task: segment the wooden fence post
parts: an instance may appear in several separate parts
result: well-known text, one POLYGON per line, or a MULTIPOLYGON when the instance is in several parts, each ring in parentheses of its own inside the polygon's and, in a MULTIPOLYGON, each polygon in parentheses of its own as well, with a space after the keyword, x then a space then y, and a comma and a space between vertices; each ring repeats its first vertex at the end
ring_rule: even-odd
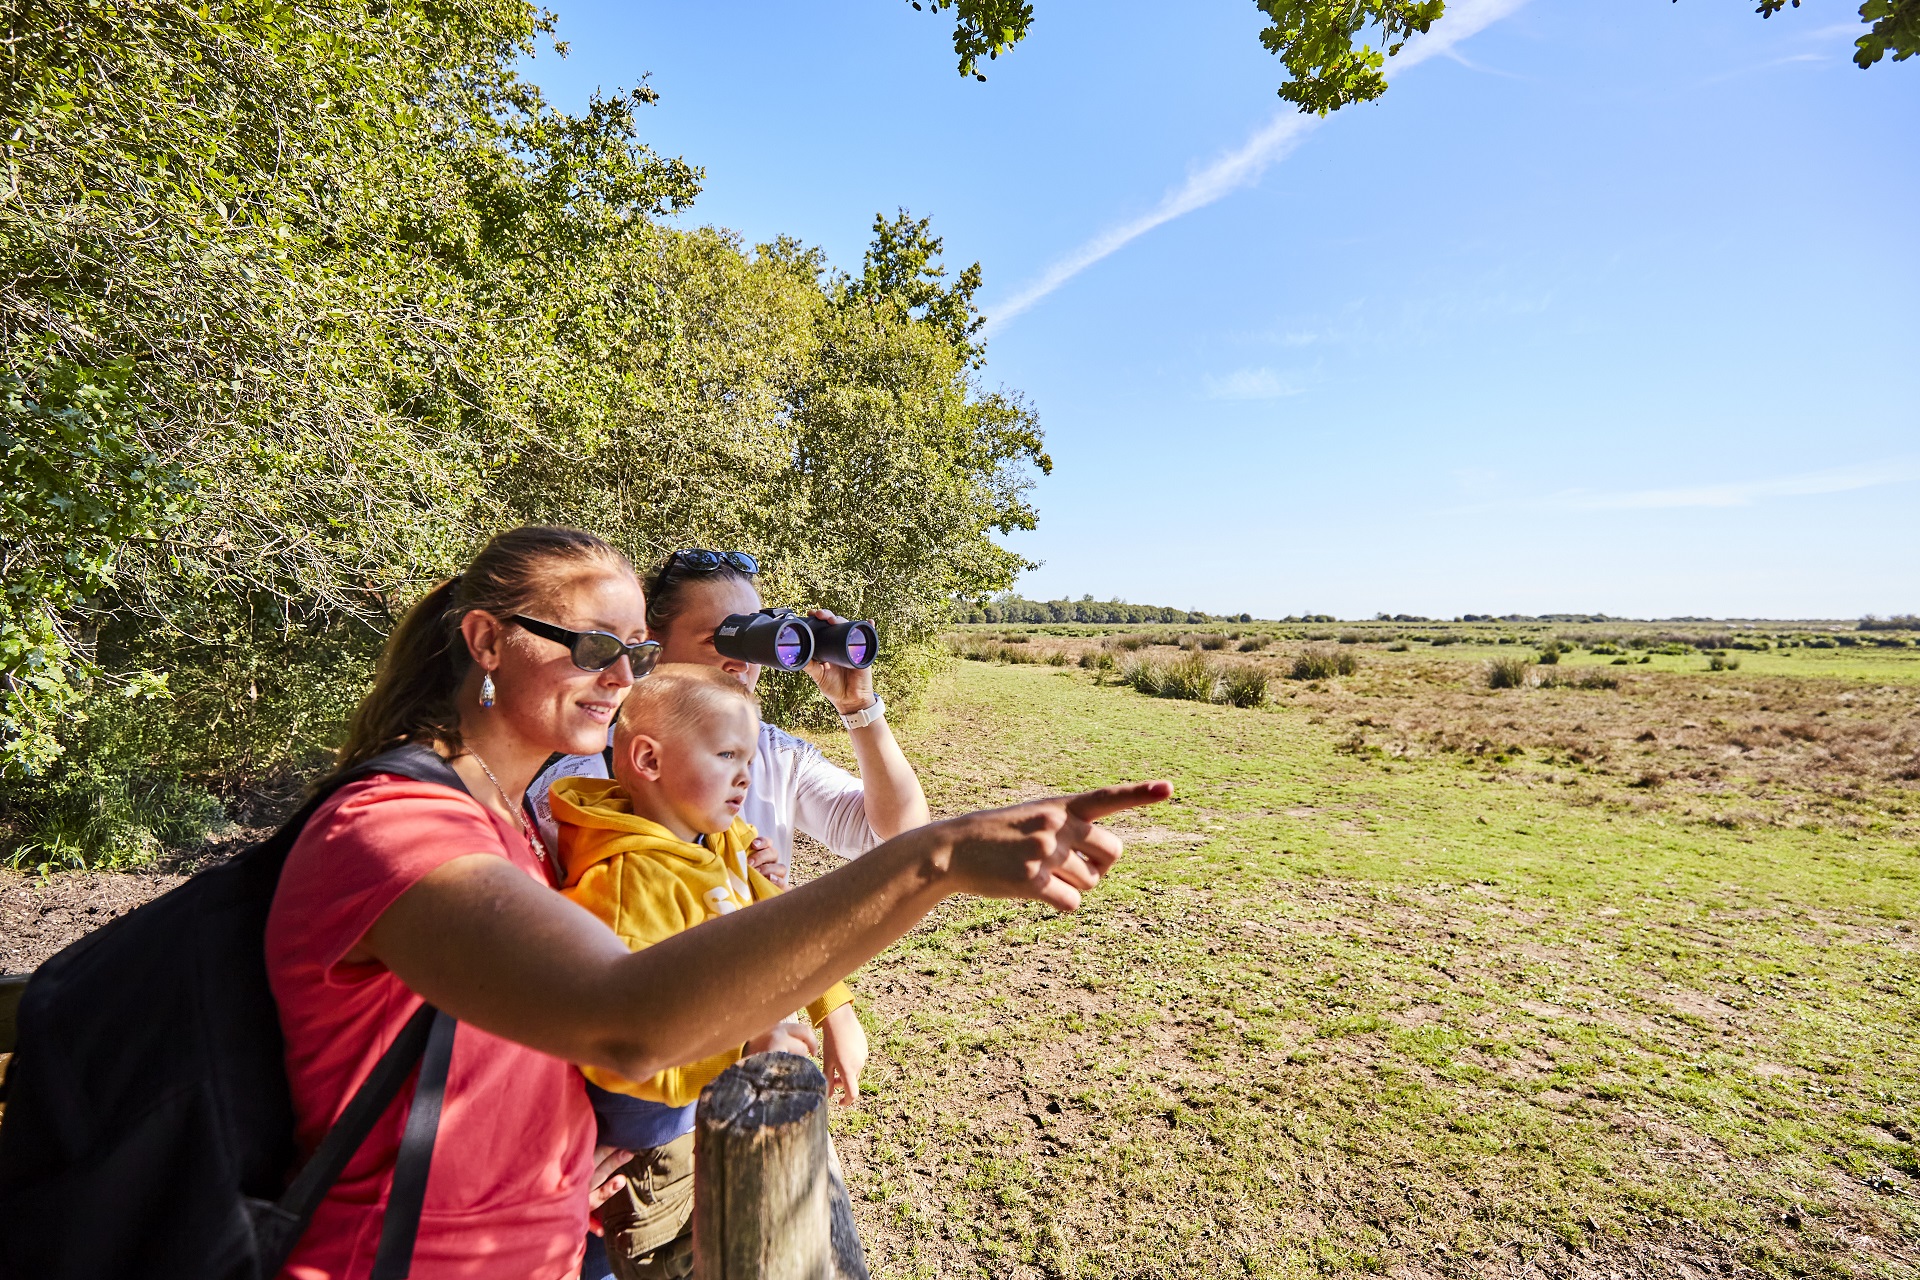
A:
POLYGON ((0 974, 0 1054, 9 1054, 15 1049, 17 1035, 16 1012, 31 974, 0 974))
POLYGON ((868 1274, 843 1187, 830 1168, 825 1078, 810 1058, 785 1053, 767 1053, 748 1058, 725 1071, 702 1092, 695 1116, 694 1280, 867 1280, 868 1274))

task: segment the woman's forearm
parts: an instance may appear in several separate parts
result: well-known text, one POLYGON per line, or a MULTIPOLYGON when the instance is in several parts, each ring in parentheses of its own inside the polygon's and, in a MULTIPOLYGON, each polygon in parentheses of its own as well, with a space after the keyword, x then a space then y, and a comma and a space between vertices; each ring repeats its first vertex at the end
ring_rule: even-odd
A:
POLYGON ((1072 910, 1121 854, 1120 840, 1097 825, 1099 818, 1167 798, 1167 783, 1118 786, 954 818, 900 835, 826 876, 633 953, 601 921, 495 853, 453 858, 404 891, 370 928, 355 952, 383 964, 422 998, 480 1029, 573 1062, 605 1067, 637 1080, 743 1042, 812 1000, 906 932, 945 896, 957 892, 1040 900, 1060 910, 1072 910))
POLYGON ((895 740, 885 719, 849 732, 863 788, 868 825, 883 841, 927 824, 930 820, 930 810, 917 774, 895 740))
POLYGON ((719 917, 630 957, 631 972, 620 974, 613 984, 628 1005, 606 1047, 620 1059, 661 1053, 669 1066, 691 1047, 701 1057, 738 1043, 814 1000, 907 932, 949 892, 943 859, 948 847, 941 831, 925 830, 875 848, 873 854, 751 908, 719 917), (664 980, 679 986, 669 1009, 663 1008, 655 985, 664 980), (715 955, 738 957, 733 969, 712 962, 715 955))
POLYGON ((601 921, 494 855, 473 855, 444 864, 401 895, 368 932, 365 948, 421 997, 483 1030, 581 1064, 602 1066, 637 1080, 743 1042, 814 999, 903 934, 949 891, 946 869, 950 846, 942 828, 926 828, 793 891, 631 953, 601 921))

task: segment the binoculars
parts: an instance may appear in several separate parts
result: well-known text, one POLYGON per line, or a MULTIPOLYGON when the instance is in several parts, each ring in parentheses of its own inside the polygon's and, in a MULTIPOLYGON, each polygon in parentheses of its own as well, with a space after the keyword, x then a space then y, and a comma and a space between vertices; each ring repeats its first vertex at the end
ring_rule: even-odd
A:
POLYGON ((783 607, 724 618, 714 635, 715 648, 723 656, 784 671, 796 671, 813 660, 856 669, 870 666, 878 654, 878 636, 872 621, 828 622, 783 607))

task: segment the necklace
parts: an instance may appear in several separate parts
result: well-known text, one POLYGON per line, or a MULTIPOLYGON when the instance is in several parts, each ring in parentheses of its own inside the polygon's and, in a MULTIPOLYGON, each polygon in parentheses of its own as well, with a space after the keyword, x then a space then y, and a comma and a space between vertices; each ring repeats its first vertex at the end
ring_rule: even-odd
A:
POLYGON ((513 814, 518 828, 531 847, 533 842, 524 817, 519 808, 511 800, 488 765, 478 753, 469 747, 466 752, 473 757, 494 787, 508 810, 513 814))

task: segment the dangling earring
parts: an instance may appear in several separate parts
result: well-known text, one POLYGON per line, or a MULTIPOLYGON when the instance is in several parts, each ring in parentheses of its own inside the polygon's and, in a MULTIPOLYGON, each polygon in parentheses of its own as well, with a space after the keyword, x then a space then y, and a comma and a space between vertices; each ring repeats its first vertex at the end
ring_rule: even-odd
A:
POLYGON ((480 691, 479 701, 482 708, 490 709, 495 703, 495 686, 492 676, 489 671, 484 676, 480 691))

